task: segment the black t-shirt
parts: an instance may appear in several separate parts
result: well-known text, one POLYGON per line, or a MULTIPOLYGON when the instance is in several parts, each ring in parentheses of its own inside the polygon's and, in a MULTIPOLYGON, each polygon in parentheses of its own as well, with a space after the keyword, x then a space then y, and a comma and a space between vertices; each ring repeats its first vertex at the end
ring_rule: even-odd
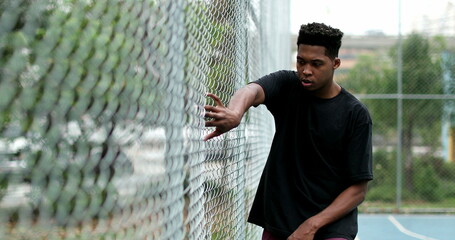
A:
MULTIPOLYGON (((372 122, 366 107, 352 95, 342 88, 341 92, 332 99, 320 99, 309 94, 303 87, 294 71, 280 71, 268 75, 256 81, 265 91, 265 104, 274 117, 276 130, 269 156, 261 178, 248 221, 263 227, 276 236, 285 238, 294 232, 300 224, 310 217, 320 212, 330 204, 341 192, 354 183, 363 180, 369 180, 373 179, 372 168, 372 122)), ((355 209, 339 220, 320 229, 315 237, 343 237, 353 240, 357 233, 357 209, 355 209)))

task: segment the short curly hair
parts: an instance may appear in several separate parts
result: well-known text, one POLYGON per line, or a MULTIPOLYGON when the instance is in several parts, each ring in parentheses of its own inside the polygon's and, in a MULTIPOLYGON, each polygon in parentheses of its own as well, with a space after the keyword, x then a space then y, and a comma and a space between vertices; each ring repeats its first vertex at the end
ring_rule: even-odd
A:
POLYGON ((326 55, 331 58, 338 57, 338 53, 341 46, 343 34, 339 29, 320 23, 313 22, 305 25, 301 25, 297 41, 297 47, 301 44, 313 45, 322 46, 326 48, 326 55))

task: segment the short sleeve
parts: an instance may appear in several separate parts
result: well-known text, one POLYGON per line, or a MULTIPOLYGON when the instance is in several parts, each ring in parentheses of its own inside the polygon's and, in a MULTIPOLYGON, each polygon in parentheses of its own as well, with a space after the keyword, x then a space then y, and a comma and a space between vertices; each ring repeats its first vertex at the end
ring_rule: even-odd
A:
POLYGON ((372 128, 373 124, 367 110, 364 108, 357 120, 357 123, 353 129, 350 139, 347 145, 347 154, 348 166, 347 170, 350 181, 355 182, 365 180, 373 180, 372 159, 372 128))
POLYGON ((265 96, 264 104, 269 108, 274 108, 274 105, 277 105, 283 99, 285 99, 282 95, 289 92, 288 88, 289 89, 295 88, 299 82, 295 72, 287 70, 281 70, 264 76, 261 78, 253 82, 259 84, 263 88, 265 96), (280 98, 280 101, 276 100, 280 98))

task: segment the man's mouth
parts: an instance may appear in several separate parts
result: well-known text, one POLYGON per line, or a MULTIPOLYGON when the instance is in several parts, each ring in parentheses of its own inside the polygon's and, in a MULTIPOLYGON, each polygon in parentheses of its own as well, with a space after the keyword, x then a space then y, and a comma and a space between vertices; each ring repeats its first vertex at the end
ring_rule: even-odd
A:
POLYGON ((302 79, 304 80, 301 80, 303 86, 306 87, 313 85, 312 84, 312 82, 306 79, 302 79))

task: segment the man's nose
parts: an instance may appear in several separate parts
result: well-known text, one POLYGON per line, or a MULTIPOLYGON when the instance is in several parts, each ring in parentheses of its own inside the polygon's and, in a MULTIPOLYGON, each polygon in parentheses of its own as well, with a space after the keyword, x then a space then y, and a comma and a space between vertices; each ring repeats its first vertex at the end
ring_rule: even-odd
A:
POLYGON ((308 68, 310 67, 304 66, 302 70, 303 75, 307 76, 311 75, 311 70, 308 68))

